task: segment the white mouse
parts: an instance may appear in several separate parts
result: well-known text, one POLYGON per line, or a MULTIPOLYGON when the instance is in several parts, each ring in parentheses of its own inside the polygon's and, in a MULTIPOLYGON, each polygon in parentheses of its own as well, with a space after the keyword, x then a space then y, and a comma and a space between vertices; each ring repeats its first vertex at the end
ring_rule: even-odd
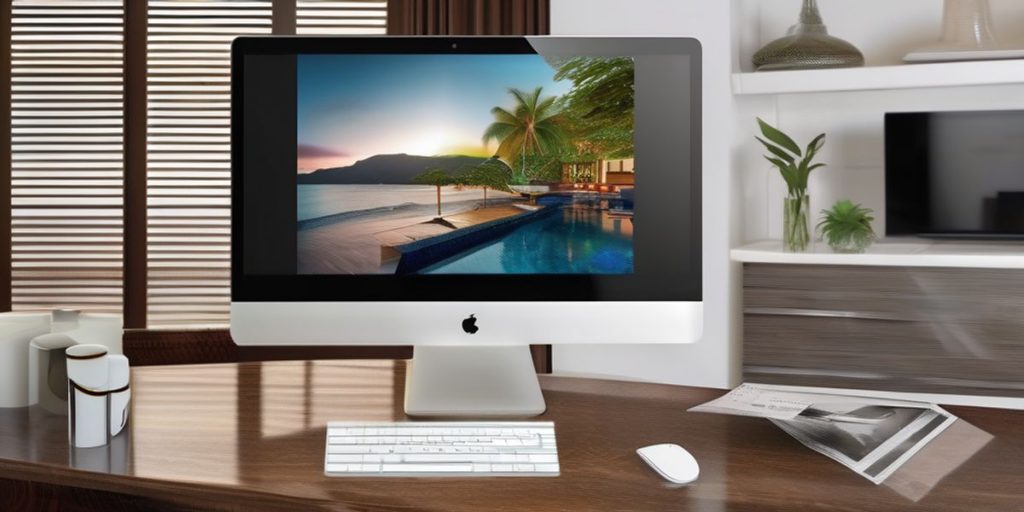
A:
POLYGON ((637 454, 649 465, 664 478, 670 482, 678 484, 687 484, 697 479, 699 475, 699 466, 696 460, 690 453, 680 446, 675 444, 658 444, 637 449, 637 454))

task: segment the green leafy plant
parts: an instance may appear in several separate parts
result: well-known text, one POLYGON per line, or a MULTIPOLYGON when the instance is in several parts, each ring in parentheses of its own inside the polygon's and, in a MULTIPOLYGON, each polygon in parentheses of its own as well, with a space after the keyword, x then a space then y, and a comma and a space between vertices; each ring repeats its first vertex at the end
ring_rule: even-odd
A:
POLYGON ((813 139, 804 150, 788 135, 758 118, 759 127, 764 138, 756 137, 758 141, 762 143, 771 154, 763 156, 778 169, 787 185, 789 196, 798 199, 806 194, 809 175, 815 170, 827 165, 822 163, 814 163, 814 159, 825 144, 826 135, 822 133, 813 139))
POLYGON ((810 243, 808 220, 810 202, 807 193, 809 175, 815 170, 826 165, 821 163, 814 163, 814 159, 825 143, 825 134, 820 134, 811 141, 804 150, 789 136, 758 117, 757 119, 763 138, 755 137, 771 153, 764 157, 778 169, 788 188, 788 197, 784 200, 783 221, 783 243, 786 250, 792 252, 803 252, 810 243))
POLYGON ((871 209, 865 208, 848 200, 842 200, 835 203, 831 209, 822 210, 822 219, 817 227, 823 238, 836 252, 853 253, 862 252, 873 243, 876 237, 871 225, 874 220, 871 209))

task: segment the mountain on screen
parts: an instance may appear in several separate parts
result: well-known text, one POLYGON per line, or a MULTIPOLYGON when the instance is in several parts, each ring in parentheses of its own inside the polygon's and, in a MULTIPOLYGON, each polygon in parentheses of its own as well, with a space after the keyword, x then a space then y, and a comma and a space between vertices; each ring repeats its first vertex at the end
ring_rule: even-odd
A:
POLYGON ((441 156, 422 156, 402 154, 374 155, 373 156, 344 167, 322 169, 306 174, 298 174, 298 184, 381 184, 398 185, 413 184, 412 178, 428 169, 442 169, 453 175, 461 169, 478 165, 487 160, 485 158, 455 155, 441 156))

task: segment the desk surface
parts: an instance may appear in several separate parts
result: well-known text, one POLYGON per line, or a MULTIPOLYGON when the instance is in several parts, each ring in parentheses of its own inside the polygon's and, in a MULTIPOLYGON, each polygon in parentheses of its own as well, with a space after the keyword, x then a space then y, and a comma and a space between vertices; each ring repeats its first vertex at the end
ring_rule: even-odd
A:
POLYGON ((322 475, 325 421, 403 419, 404 361, 263 363, 139 368, 133 370, 133 418, 123 446, 97 452, 69 454, 66 436, 66 419, 33 409, 0 409, 0 481, 7 486, 3 494, 25 506, 42 487, 51 496, 89 495, 92 505, 115 496, 148 509, 304 510, 604 510, 699 511, 754 510, 903 511, 1024 510, 1024 412, 955 407, 950 410, 996 437, 916 504, 884 486, 876 486, 825 457, 808 450, 766 420, 685 412, 687 407, 721 395, 721 391, 659 385, 551 377, 541 377, 549 409, 542 418, 555 421, 563 475, 557 478, 351 479, 326 477, 322 475), (701 479, 688 486, 673 486, 662 481, 633 454, 637 447, 664 442, 675 442, 691 450, 701 465, 701 479))

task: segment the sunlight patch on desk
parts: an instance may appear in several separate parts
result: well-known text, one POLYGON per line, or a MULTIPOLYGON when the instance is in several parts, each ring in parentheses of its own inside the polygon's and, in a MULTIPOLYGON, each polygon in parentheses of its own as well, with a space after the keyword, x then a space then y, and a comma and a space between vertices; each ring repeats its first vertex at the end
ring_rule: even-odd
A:
POLYGON ((263 422, 260 431, 262 438, 285 436, 308 430, 324 428, 328 421, 356 420, 393 420, 395 408, 395 392, 394 365, 399 363, 391 361, 360 361, 310 362, 306 361, 282 366, 264 366, 261 370, 261 391, 260 396, 263 422), (330 371, 326 366, 346 366, 347 372, 330 371))
POLYGON ((146 368, 146 372, 133 372, 132 386, 133 390, 132 413, 128 428, 132 437, 132 445, 130 466, 137 477, 234 484, 238 479, 236 462, 239 432, 236 402, 239 389, 238 379, 231 372, 211 372, 204 378, 192 381, 183 381, 175 366, 159 368, 146 368), (170 423, 166 418, 176 418, 170 423))

